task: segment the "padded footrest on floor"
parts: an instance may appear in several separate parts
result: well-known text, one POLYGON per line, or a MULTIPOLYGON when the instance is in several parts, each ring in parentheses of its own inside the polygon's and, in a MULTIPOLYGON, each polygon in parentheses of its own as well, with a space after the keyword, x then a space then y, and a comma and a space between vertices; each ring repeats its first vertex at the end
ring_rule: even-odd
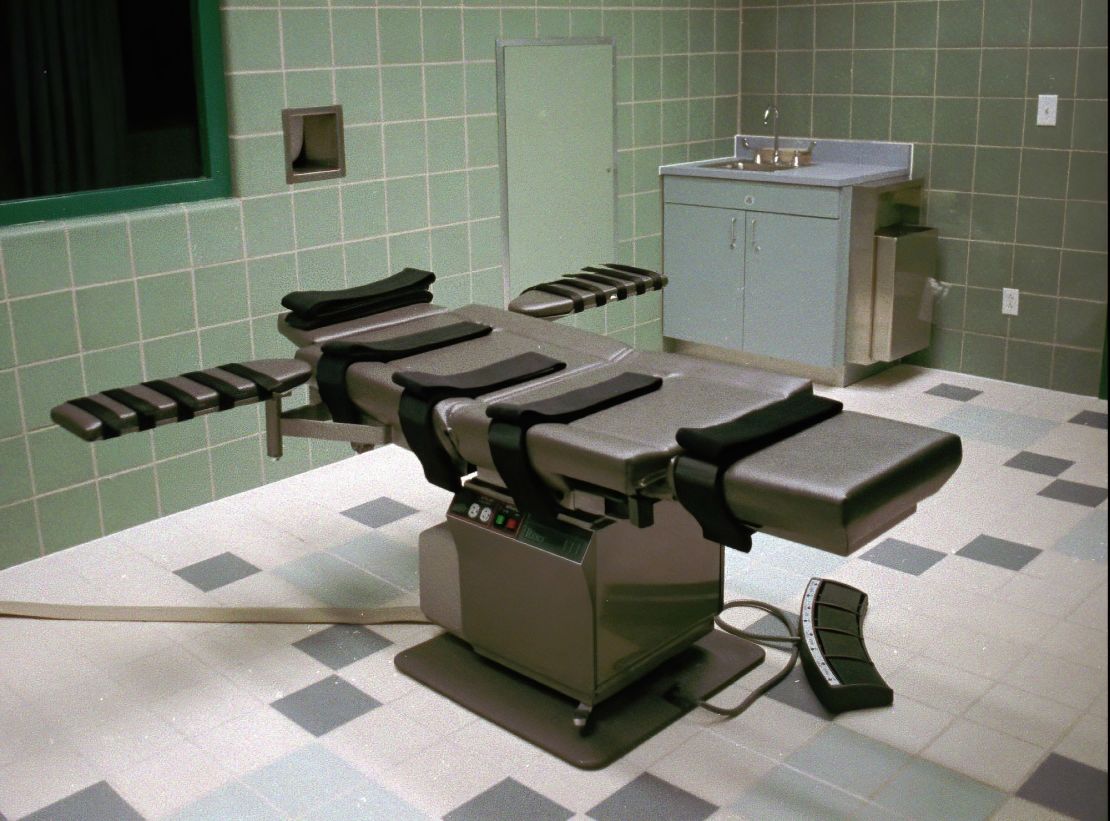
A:
POLYGON ((306 363, 293 359, 267 359, 226 365, 107 391, 63 402, 51 410, 51 419, 58 425, 86 441, 98 441, 175 422, 185 421, 199 415, 258 402, 286 392, 308 381, 311 375, 311 367, 306 363))
POLYGON ((509 307, 511 311, 537 317, 554 318, 580 312, 592 307, 601 307, 610 301, 626 299, 631 294, 641 295, 650 290, 660 290, 667 284, 666 276, 647 269, 616 263, 608 263, 600 266, 587 266, 577 273, 569 274, 555 281, 540 284, 526 290, 513 300, 509 307))

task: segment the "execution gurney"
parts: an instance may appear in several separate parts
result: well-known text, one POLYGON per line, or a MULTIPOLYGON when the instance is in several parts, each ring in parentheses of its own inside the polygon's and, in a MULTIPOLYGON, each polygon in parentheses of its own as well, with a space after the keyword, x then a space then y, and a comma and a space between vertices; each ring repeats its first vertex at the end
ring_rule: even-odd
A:
MULTIPOLYGON (((268 453, 280 457, 285 435, 348 441, 358 450, 393 442, 415 452, 429 481, 454 493, 445 521, 420 535, 420 608, 447 632, 396 657, 400 670, 578 766, 598 767, 612 760, 763 660, 762 648, 712 628, 723 603, 723 545, 747 551, 755 529, 845 556, 909 515, 953 474, 961 459, 960 439, 948 433, 841 409, 840 403, 816 396, 806 380, 666 353, 637 351, 617 341, 548 320, 665 286, 665 277, 643 269, 614 264, 593 267, 522 293, 504 310, 478 304, 450 311, 430 303, 433 273, 409 269, 359 289, 288 294, 278 326, 298 350, 292 359, 234 363, 75 399, 53 408, 54 422, 90 442, 265 400, 268 453), (311 400, 300 408, 282 409, 282 397, 307 381, 311 400)), ((852 588, 816 578, 805 591, 801 654, 813 688, 831 710, 888 703, 892 696, 867 654, 860 629, 867 597, 852 588)))

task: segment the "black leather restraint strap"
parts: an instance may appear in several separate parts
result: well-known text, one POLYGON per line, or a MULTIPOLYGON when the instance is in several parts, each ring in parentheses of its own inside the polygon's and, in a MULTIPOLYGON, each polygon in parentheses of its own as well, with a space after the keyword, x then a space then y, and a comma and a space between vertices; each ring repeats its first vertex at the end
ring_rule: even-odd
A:
POLYGON ((640 276, 646 277, 651 280, 654 290, 660 290, 665 286, 666 282, 664 277, 661 273, 640 267, 625 264, 615 263, 606 263, 605 267, 613 270, 640 276))
POLYGON ((573 274, 570 278, 580 281, 586 281, 609 286, 616 289, 616 295, 618 300, 623 300, 627 298, 628 294, 628 282, 617 278, 601 274, 585 272, 573 274))
POLYGON ((538 291, 555 295, 571 300, 574 313, 582 312, 585 308, 585 301, 581 293, 573 288, 560 285, 556 283, 543 283, 532 287, 527 290, 538 291))
POLYGON ((557 372, 565 368, 565 363, 535 352, 528 352, 482 368, 460 373, 441 375, 412 371, 404 371, 393 374, 393 381, 404 388, 399 407, 399 416, 403 433, 410 448, 420 461, 428 482, 455 493, 460 487, 459 478, 473 469, 468 465, 459 463, 439 444, 434 425, 436 403, 451 397, 473 398, 557 372))
POLYGON ((104 406, 87 397, 82 397, 75 399, 68 400, 68 403, 96 417, 103 424, 103 431, 102 438, 107 439, 117 437, 123 433, 129 432, 132 427, 125 419, 104 406))
POLYGON ((104 391, 104 395, 136 412, 138 419, 138 430, 147 430, 153 428, 159 420, 177 416, 175 411, 164 411, 149 402, 122 389, 109 389, 104 391))
POLYGON ((285 321, 292 327, 308 330, 409 305, 430 302, 432 297, 429 287, 436 280, 433 272, 412 268, 406 268, 396 274, 366 285, 342 290, 293 292, 282 297, 281 304, 293 312, 285 321))
POLYGON ((604 288, 592 282, 579 280, 572 275, 550 283, 546 283, 542 286, 537 286, 527 290, 543 290, 554 293, 548 286, 556 286, 560 288, 575 289, 588 292, 593 295, 594 307, 603 307, 607 301, 604 288))
POLYGON ((355 423, 359 422, 359 410, 350 399, 346 384, 347 369, 356 362, 390 362, 485 336, 492 332, 491 326, 467 321, 463 321, 416 333, 365 342, 338 340, 324 344, 316 369, 317 386, 321 397, 336 422, 355 423))
POLYGON ((258 386, 249 380, 249 387, 245 387, 228 382, 213 374, 200 371, 193 371, 181 375, 215 391, 219 397, 219 410, 226 410, 234 407, 236 403, 249 399, 259 399, 260 395, 258 386))
POLYGON ((561 509, 553 494, 534 469, 528 456, 526 442, 528 430, 534 425, 544 423, 569 423, 657 390, 662 384, 662 378, 639 373, 626 372, 608 380, 546 399, 524 404, 498 403, 487 408, 487 414, 492 420, 489 431, 489 442, 494 465, 520 510, 541 518, 554 519, 561 509))
POLYGON ((723 488, 724 473, 737 461, 830 418, 842 411, 842 403, 807 393, 789 397, 727 422, 701 428, 679 428, 675 438, 685 452, 675 460, 674 481, 677 499, 700 524, 706 538, 746 552, 750 550, 752 529, 734 517, 728 507, 723 488))
POLYGON ((651 282, 650 278, 633 274, 604 267, 592 266, 588 266, 582 269, 586 272, 608 276, 612 278, 619 279, 634 287, 637 295, 645 294, 651 282))
POLYGON ((213 406, 205 401, 200 401, 195 397, 174 385, 163 380, 152 380, 141 384, 172 399, 177 403, 177 421, 186 421, 194 418, 196 414, 208 409, 213 406))

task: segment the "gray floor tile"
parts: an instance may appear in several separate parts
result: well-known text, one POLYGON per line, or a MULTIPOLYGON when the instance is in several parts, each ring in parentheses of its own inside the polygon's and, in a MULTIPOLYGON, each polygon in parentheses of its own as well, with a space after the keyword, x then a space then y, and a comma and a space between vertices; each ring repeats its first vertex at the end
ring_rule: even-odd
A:
POLYGON ((174 571, 175 574, 206 593, 258 573, 260 569, 230 552, 220 554, 174 571))
POLYGON ((1101 429, 1106 430, 1108 427, 1108 414, 1086 410, 1079 413, 1068 421, 1071 423, 1101 429))
POLYGON ((1034 772, 1017 793, 1019 797, 1083 821, 1108 818, 1108 776, 1106 772, 1053 753, 1034 772))
POLYGON ((1083 560, 1106 563, 1108 556, 1108 514, 1106 510, 1094 510, 1075 527, 1061 538, 1054 546, 1055 551, 1083 560))
POLYGON ((302 556, 276 568, 272 572, 291 583, 318 600, 337 607, 367 608, 385 604, 401 595, 403 590, 327 552, 320 552, 302 556))
POLYGON ((516 821, 522 819, 541 821, 565 821, 575 814, 571 811, 509 777, 444 815, 445 821, 516 821))
POLYGON ((891 817, 856 797, 803 774, 789 767, 779 766, 765 778, 747 790, 728 808, 746 819, 765 819, 777 821, 870 821, 891 817))
POLYGON ((945 383, 941 383, 924 392, 934 396, 951 399, 958 401, 967 401, 981 395, 982 391, 971 389, 965 387, 953 385, 945 383))
POLYGON ((371 785, 369 779, 344 759, 321 745, 310 744, 243 776, 242 781, 289 817, 316 818, 318 809, 338 797, 356 790, 363 790, 371 785))
POLYGON ((416 510, 405 504, 387 497, 380 497, 344 511, 343 514, 361 523, 374 528, 383 526, 415 513, 416 510))
POLYGON ((769 697, 821 719, 832 720, 835 716, 823 706, 814 693, 799 662, 791 674, 765 694, 769 697))
POLYGON ((416 591, 419 587, 419 554, 416 547, 389 539, 375 531, 369 531, 363 536, 329 549, 329 553, 340 557, 362 569, 374 574, 405 590, 416 591))
POLYGON ((288 718, 309 732, 318 737, 380 706, 379 702, 341 678, 333 675, 325 679, 275 701, 270 705, 288 718))
POLYGON ((1020 570, 1040 554, 1041 550, 1029 546, 982 534, 957 551, 957 555, 1011 570, 1020 570))
POLYGON ((392 644, 389 640, 361 626, 355 625, 334 625, 296 642, 293 646, 331 668, 337 670, 362 659, 392 644))
POLYGON ((588 815, 598 821, 624 821, 628 819, 638 819, 645 821, 652 819, 667 819, 671 821, 702 821, 717 811, 718 807, 653 775, 645 773, 628 784, 588 811, 588 815))
POLYGON ((877 803, 920 821, 950 821, 955 818, 967 821, 981 821, 990 817, 1005 800, 1004 794, 970 778, 931 762, 913 758, 909 764, 880 790, 873 798, 877 803))
POLYGON ((947 554, 896 539, 888 538, 859 557, 871 562, 914 575, 920 575, 942 559, 947 554))
POLYGON ((142 821, 142 816, 105 782, 101 781, 41 809, 24 817, 23 821, 142 821))
POLYGON ((1056 422, 1026 415, 982 406, 965 404, 958 407, 949 414, 933 422, 932 427, 952 433, 971 440, 1012 448, 1016 451, 1028 449, 1057 426, 1056 422))
POLYGON ((187 806, 171 816, 167 821, 211 821, 215 819, 235 819, 235 821, 280 821, 288 817, 266 802, 252 790, 237 782, 231 782, 187 806))
POLYGON ((1067 469, 1076 463, 1072 461, 1026 451, 1022 451, 1004 464, 1006 466, 1021 470, 1054 477, 1059 475, 1067 469))
POLYGON ((1108 492, 1106 488, 1065 480, 1057 479, 1037 495, 1090 507, 1096 507, 1107 499, 1108 492))
POLYGON ((860 797, 868 797, 904 766, 909 757, 906 753, 837 725, 833 725, 814 739, 809 745, 793 754, 787 761, 789 765, 860 797))

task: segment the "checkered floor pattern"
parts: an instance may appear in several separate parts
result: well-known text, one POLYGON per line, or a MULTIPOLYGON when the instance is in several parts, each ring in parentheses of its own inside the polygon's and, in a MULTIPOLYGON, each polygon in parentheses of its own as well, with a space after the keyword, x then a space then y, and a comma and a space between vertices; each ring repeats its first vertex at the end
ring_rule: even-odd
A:
MULTIPOLYGON (((837 578, 868 592, 867 644, 897 698, 892 708, 830 716, 814 698, 799 670, 733 722, 697 710, 604 770, 584 773, 556 760, 406 678, 392 666, 395 653, 437 634, 431 626, 279 626, 70 623, 0 620, 0 821, 31 819, 472 819, 958 819, 1106 818, 1107 807, 1107 403, 954 374, 901 366, 850 388, 822 390, 850 408, 949 430, 963 436, 966 460, 949 484, 908 519, 846 560, 760 534, 750 555, 727 551, 727 595, 766 599, 794 611, 810 576, 837 578)), ((379 606, 417 603, 417 534, 442 519, 447 494, 426 484, 411 454, 386 448, 0 572, 0 598, 96 603, 379 606)), ((782 657, 772 650, 768 664, 717 697, 733 704, 774 670, 782 657)))

